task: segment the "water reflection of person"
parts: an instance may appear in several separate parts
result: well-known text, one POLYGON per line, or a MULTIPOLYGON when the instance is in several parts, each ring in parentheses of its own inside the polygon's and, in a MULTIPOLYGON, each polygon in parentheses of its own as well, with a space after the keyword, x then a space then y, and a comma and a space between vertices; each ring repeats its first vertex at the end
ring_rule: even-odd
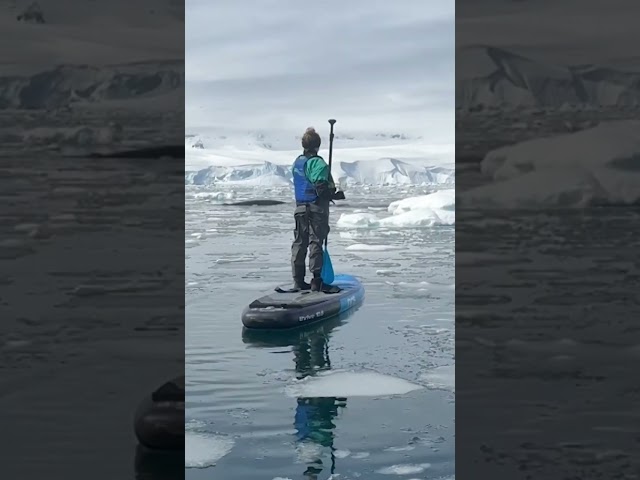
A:
MULTIPOLYGON (((317 480, 320 473, 328 467, 331 475, 335 473, 336 463, 334 441, 335 420, 339 413, 339 408, 346 408, 346 398, 330 397, 298 397, 294 421, 296 433, 296 448, 299 458, 307 465, 303 477, 312 480, 317 480), (330 466, 323 463, 323 449, 330 449, 330 466)), ((348 317, 356 313, 357 307, 341 316, 317 326, 311 326, 284 332, 261 332, 253 330, 243 329, 243 341, 255 347, 269 348, 291 346, 294 356, 296 376, 299 380, 331 369, 328 346, 331 332, 348 317)))
MULTIPOLYGON (((335 473, 334 439, 335 419, 339 412, 339 408, 346 408, 346 398, 328 397, 298 397, 294 423, 296 431, 298 452, 308 466, 304 474, 305 478, 316 480, 323 470, 322 449, 329 448, 331 461, 330 470, 331 475, 335 473)), ((319 329, 304 336, 300 335, 300 340, 293 348, 296 375, 299 380, 319 372, 331 369, 328 346, 329 333, 323 329, 319 329)))

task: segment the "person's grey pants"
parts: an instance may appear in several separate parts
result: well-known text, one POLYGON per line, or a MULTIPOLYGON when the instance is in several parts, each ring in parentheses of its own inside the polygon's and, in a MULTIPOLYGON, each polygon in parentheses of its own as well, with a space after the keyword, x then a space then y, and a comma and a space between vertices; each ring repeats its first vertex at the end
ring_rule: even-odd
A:
POLYGON ((319 276, 322 269, 323 259, 323 245, 329 233, 329 210, 328 205, 324 207, 315 204, 299 205, 294 212, 295 226, 291 260, 292 264, 292 272, 294 281, 303 281, 305 274, 305 260, 308 249, 309 257, 309 269, 314 276, 319 276))

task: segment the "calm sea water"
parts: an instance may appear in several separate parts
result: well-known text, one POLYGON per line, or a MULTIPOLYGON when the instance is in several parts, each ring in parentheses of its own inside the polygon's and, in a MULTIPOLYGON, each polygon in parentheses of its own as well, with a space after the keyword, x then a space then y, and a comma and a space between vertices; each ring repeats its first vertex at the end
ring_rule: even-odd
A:
POLYGON ((288 199, 286 191, 224 191, 218 197, 210 190, 188 190, 186 204, 186 337, 185 344, 187 445, 185 457, 187 479, 317 479, 394 478, 452 478, 454 474, 454 228, 342 230, 334 225, 341 214, 362 210, 386 216, 386 206, 393 200, 423 193, 424 189, 405 191, 374 190, 348 191, 348 200, 333 208, 329 246, 336 272, 359 275, 366 288, 366 300, 356 312, 313 328, 281 335, 257 336, 243 332, 240 311, 261 293, 291 280, 289 261, 293 227, 292 204, 258 207, 220 205, 224 194, 237 200, 255 197, 288 199), (288 390, 299 378, 342 371, 350 384, 331 384, 333 396, 297 397, 288 390), (392 395, 394 378, 370 376, 385 375, 423 387, 403 395, 392 395), (379 251, 356 251, 345 248, 354 244, 384 245, 379 251), (341 396, 340 391, 368 391, 372 396, 341 396))
POLYGON ((465 389, 459 392, 457 421, 465 425, 457 437, 459 453, 472 460, 460 466, 458 473, 493 479, 508 473, 513 478, 522 478, 534 470, 539 478, 553 478, 561 471, 579 478, 633 477, 638 472, 636 410, 640 395, 633 373, 638 356, 639 334, 636 320, 640 314, 637 293, 639 275, 637 224, 640 216, 635 208, 593 208, 584 210, 546 211, 489 211, 459 210, 456 240, 456 352, 457 380, 465 389), (493 432, 489 442, 486 431, 493 432))

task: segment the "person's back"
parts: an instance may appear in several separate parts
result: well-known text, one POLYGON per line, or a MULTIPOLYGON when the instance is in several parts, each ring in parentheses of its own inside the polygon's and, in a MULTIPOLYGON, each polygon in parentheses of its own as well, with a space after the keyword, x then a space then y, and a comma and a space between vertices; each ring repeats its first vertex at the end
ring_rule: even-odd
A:
POLYGON ((321 275, 323 256, 322 244, 326 241, 329 231, 329 205, 336 191, 329 167, 322 157, 317 154, 321 144, 320 135, 312 128, 308 128, 302 138, 303 154, 297 157, 292 168, 296 208, 294 213, 295 223, 295 237, 292 246, 292 271, 295 288, 303 290, 310 289, 314 291, 319 291, 323 289, 321 275), (304 280, 306 270, 305 263, 307 248, 309 252, 309 268, 312 274, 311 284, 307 284, 304 280))

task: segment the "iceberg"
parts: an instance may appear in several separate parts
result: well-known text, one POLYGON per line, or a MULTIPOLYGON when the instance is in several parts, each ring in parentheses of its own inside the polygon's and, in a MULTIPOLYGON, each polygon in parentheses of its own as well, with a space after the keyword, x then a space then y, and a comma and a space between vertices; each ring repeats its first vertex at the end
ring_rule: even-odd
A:
POLYGON ((636 205, 640 199, 640 120, 607 122, 583 131, 527 141, 493 150, 486 155, 481 164, 481 172, 494 181, 461 193, 458 199, 463 207, 481 206, 491 208, 536 208, 540 207, 571 208, 580 208, 597 205, 636 205))
POLYGON ((430 227, 440 225, 455 225, 455 189, 450 188, 437 191, 430 194, 405 198, 391 203, 386 210, 393 215, 380 218, 372 213, 362 213, 342 214, 337 223, 337 227, 346 229, 355 228, 367 228, 386 227, 401 228, 430 227))

